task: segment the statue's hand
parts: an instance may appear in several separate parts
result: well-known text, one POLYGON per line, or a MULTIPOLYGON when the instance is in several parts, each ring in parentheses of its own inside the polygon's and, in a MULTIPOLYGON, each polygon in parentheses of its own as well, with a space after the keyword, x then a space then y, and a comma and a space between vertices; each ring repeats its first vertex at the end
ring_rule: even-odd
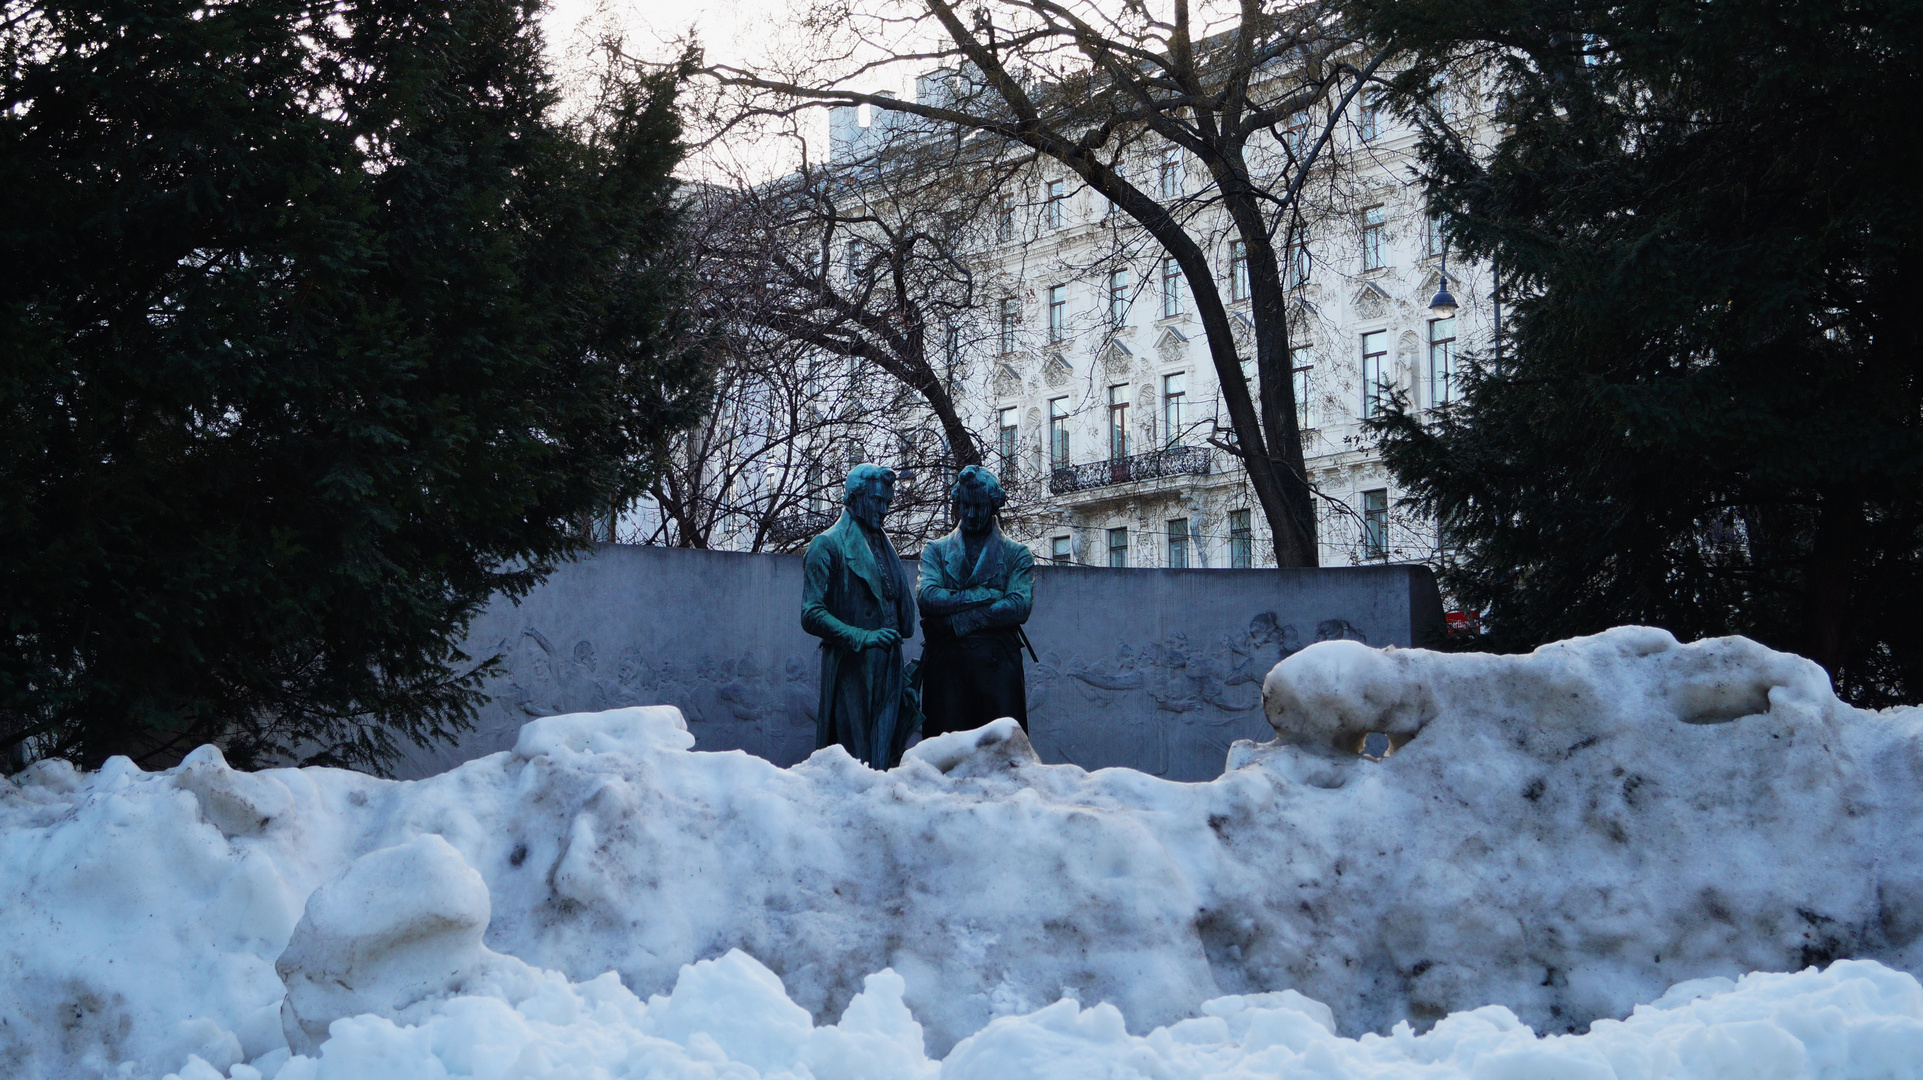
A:
POLYGON ((857 646, 859 650, 892 648, 900 643, 901 639, 900 633, 893 629, 884 628, 875 630, 861 632, 861 639, 857 646))

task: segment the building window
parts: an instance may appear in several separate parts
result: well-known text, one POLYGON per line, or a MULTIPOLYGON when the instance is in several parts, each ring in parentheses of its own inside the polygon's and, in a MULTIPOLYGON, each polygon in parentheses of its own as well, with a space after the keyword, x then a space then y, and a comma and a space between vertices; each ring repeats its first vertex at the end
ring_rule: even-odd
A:
POLYGON ((1364 558, 1384 558, 1387 553, 1386 539, 1388 520, 1387 489, 1376 489, 1363 492, 1363 536, 1364 558))
POLYGON ((1110 274, 1108 280, 1108 299, 1109 321, 1111 329, 1122 329, 1126 324, 1129 302, 1128 290, 1129 286, 1127 270, 1117 270, 1110 274))
POLYGON ((1247 248, 1245 241, 1238 239, 1230 242, 1229 274, 1230 296, 1231 302, 1249 299, 1250 289, 1247 248))
POLYGON ((1046 183, 1046 198, 1044 206, 1044 222, 1049 229, 1060 229, 1063 223, 1064 181, 1056 180, 1046 183))
POLYGON ((1168 446, 1180 445, 1182 437, 1186 434, 1185 423, 1185 373, 1164 375, 1162 382, 1162 407, 1165 441, 1168 446))
POLYGON ((1425 216, 1425 250, 1427 256, 1434 257, 1443 254, 1446 243, 1443 218, 1436 216, 1425 216))
POLYGON ((1455 87, 1444 74, 1439 74, 1430 82, 1433 90, 1431 103, 1438 116, 1446 122, 1453 121, 1459 113, 1458 95, 1455 87))
POLYGON ((1247 509, 1231 510, 1228 515, 1229 531, 1229 567, 1235 569, 1248 569, 1252 567, 1252 533, 1250 521, 1250 511, 1247 509))
POLYGON ((1291 350, 1291 362, 1298 428, 1303 431, 1314 427, 1312 416, 1314 351, 1312 346, 1301 346, 1291 350))
POLYGON ((858 279, 859 271, 859 250, 857 242, 850 240, 844 246, 844 273, 846 281, 853 283, 858 279))
POLYGON ((1387 408, 1392 386, 1387 380, 1386 359, 1388 331, 1376 331, 1361 335, 1363 398, 1362 415, 1364 419, 1376 416, 1387 408))
POLYGON ((1308 284, 1310 275, 1310 255, 1306 242, 1298 240, 1287 245, 1286 268, 1285 272, 1289 275, 1289 287, 1294 288, 1308 284))
POLYGON ((1182 181, 1182 166, 1179 148, 1170 147, 1163 150, 1160 158, 1158 177, 1160 195, 1164 198, 1173 198, 1181 195, 1182 181))
POLYGON ((1000 352, 1005 355, 1014 353, 1016 349, 1017 330, 1019 323, 1019 301, 1013 298, 1009 298, 1001 300, 1000 317, 1000 352))
POLYGON ((1056 398, 1049 401, 1049 442, 1051 463, 1054 468, 1066 467, 1069 463, 1069 434, 1067 424, 1067 398, 1056 398))
POLYGON ((1303 111, 1297 111, 1289 116, 1284 127, 1284 135, 1283 144, 1287 149, 1291 162, 1298 162, 1307 151, 1306 137, 1308 129, 1308 114, 1303 111))
POLYGON ((1070 536, 1059 536, 1051 539, 1051 560, 1058 565, 1068 565, 1072 562, 1071 540, 1070 536))
POLYGON ((1107 529, 1108 551, 1108 566, 1116 568, 1126 568, 1128 564, 1128 528, 1122 527, 1107 529))
POLYGON ((1066 338, 1066 285, 1056 285, 1048 289, 1048 310, 1047 308, 1049 340, 1057 344, 1066 338))
POLYGON ((1446 405, 1454 400, 1456 375, 1455 370, 1455 317, 1429 320, 1428 372, 1429 378, 1429 405, 1434 406, 1446 405))
POLYGON ((1005 407, 998 410, 998 447, 1003 478, 1006 479, 1013 468, 1017 451, 1018 438, 1017 411, 1015 407, 1005 407))
POLYGON ((1162 259, 1160 276, 1162 313, 1162 318, 1171 318, 1181 315, 1182 309, 1179 287, 1181 282, 1181 272, 1174 256, 1166 256, 1162 259))
POLYGON ((1167 520, 1168 568, 1189 568, 1189 521, 1185 518, 1167 520))
POLYGON ((1000 195, 997 201, 997 214, 996 237, 998 241, 1009 241, 1014 238, 1015 228, 1015 220, 1014 199, 1012 195, 1000 195))
POLYGON ((1362 212, 1362 255, 1364 271, 1382 270, 1385 265, 1384 233, 1386 226, 1386 212, 1383 206, 1366 207, 1362 212))
POLYGON ((1127 385, 1114 385, 1108 391, 1109 455, 1111 460, 1119 460, 1129 455, 1127 424, 1127 385))
POLYGON ((1383 97, 1381 91, 1373 89, 1365 92, 1361 97, 1359 116, 1359 128, 1360 138, 1365 142, 1372 141, 1378 137, 1380 128, 1380 116, 1383 97))

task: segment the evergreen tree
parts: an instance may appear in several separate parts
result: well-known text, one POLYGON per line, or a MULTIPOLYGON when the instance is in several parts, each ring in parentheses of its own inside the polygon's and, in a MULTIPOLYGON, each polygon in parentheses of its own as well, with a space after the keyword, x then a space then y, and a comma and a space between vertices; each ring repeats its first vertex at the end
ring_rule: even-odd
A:
POLYGON ((1398 83, 1407 108, 1423 122, 1422 176, 1458 253, 1494 262, 1510 315, 1502 348, 1477 358, 1458 405, 1433 418, 1396 414, 1378 425, 1388 463, 1416 501, 1443 522, 1459 553, 1443 582, 1466 606, 1487 611, 1485 645, 1514 650, 1623 623, 1658 624, 1686 638, 1737 632, 1820 661, 1846 696, 1868 705, 1923 698, 1923 320, 1918 188, 1923 179, 1923 5, 1899 0, 1762 0, 1732 4, 1662 0, 1628 5, 1546 0, 1354 0, 1350 11, 1373 34, 1402 45, 1412 64, 1398 83), (1432 104, 1443 86, 1485 75, 1502 136, 1494 148, 1466 145, 1432 104))
POLYGON ((464 726, 477 698, 477 662, 456 651, 468 619, 497 591, 518 596, 583 544, 580 522, 641 491, 652 456, 688 414, 703 366, 679 334, 680 288, 668 251, 676 224, 671 171, 680 155, 671 76, 609 78, 597 106, 561 120, 530 1, 307 0, 3 0, 0 56, 0 356, 0 750, 31 736, 38 750, 93 765, 115 752, 157 762, 216 738, 238 764, 294 754, 307 761, 379 768, 406 738, 422 744, 464 726))

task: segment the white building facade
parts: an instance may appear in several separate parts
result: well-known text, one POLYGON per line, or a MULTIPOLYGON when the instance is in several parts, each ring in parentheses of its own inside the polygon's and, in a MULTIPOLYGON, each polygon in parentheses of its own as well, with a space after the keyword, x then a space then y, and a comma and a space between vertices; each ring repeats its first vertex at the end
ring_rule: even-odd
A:
MULTIPOLYGON (((1229 422, 1187 283, 1157 245, 1073 175, 1044 160, 1026 183, 981 211, 998 217, 977 257, 983 280, 997 283, 994 332, 977 341, 961 396, 991 461, 1016 496, 1006 530, 1044 559, 1089 566, 1228 568, 1276 565, 1268 530, 1243 468, 1222 446, 1229 422)), ((1430 309, 1443 278, 1446 252, 1412 171, 1418 132, 1361 98, 1341 120, 1326 169, 1341 196, 1307 224, 1304 243, 1281 253, 1289 280, 1294 375, 1306 468, 1318 496, 1317 534, 1322 566, 1434 561, 1440 557, 1436 528, 1397 505, 1400 496, 1361 422, 1399 392, 1422 410, 1451 400, 1462 353, 1492 350, 1501 310, 1487 267, 1448 261, 1448 290, 1461 306, 1451 318, 1430 309)), ((1206 172, 1161 148, 1125 162, 1129 177, 1152 195, 1187 208, 1190 235, 1221 237, 1210 251, 1250 379, 1253 344, 1244 258, 1223 213, 1209 204, 1206 172)), ((853 157, 866 132, 847 109, 833 123, 834 154, 853 157)), ((1459 89, 1460 127, 1478 128, 1474 96, 1459 89)))

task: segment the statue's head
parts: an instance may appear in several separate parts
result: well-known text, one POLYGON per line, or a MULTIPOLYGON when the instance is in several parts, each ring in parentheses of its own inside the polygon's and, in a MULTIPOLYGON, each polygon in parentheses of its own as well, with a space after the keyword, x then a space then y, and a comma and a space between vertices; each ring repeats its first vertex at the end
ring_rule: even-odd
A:
POLYGON ((861 463, 851 470, 844 484, 844 502, 853 517, 872 528, 880 529, 893 497, 896 473, 886 467, 870 463, 861 463))
POLYGON ((1006 496, 996 477, 982 466, 970 465, 961 470, 951 491, 957 521, 965 532, 980 532, 989 528, 995 515, 1006 501, 1006 496))

